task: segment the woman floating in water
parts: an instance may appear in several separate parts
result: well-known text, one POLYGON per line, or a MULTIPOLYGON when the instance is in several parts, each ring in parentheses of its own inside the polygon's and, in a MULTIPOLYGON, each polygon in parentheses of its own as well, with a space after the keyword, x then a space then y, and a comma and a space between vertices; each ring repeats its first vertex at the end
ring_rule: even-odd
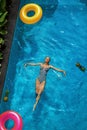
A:
POLYGON ((49 65, 50 59, 50 57, 46 57, 45 60, 45 62, 43 63, 27 63, 23 66, 27 67, 28 65, 35 66, 40 66, 40 72, 39 76, 36 80, 36 92, 37 98, 36 96, 36 101, 33 107, 33 111, 34 111, 37 105, 41 95, 44 89, 46 81, 46 77, 47 73, 49 70, 49 69, 53 69, 59 72, 63 72, 65 76, 66 74, 66 72, 65 71, 54 67, 55 66, 49 65))

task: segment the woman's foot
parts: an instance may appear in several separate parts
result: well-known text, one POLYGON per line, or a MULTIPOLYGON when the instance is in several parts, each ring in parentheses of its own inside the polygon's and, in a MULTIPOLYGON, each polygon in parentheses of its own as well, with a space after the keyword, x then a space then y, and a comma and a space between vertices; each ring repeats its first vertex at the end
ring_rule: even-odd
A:
POLYGON ((33 108, 33 112, 35 110, 36 106, 36 104, 34 104, 33 108))
POLYGON ((33 107, 33 112, 35 110, 37 105, 40 98, 40 94, 38 94, 37 98, 36 96, 36 101, 33 107))

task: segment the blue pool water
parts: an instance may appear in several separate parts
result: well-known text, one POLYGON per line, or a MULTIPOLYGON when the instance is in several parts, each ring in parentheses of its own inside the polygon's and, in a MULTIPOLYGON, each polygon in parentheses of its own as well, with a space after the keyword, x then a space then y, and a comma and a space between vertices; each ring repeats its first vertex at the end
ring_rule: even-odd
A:
MULTIPOLYGON (((1 104, 1 113, 7 110, 13 110, 17 112, 22 116, 23 120, 23 130, 82 130, 87 130, 87 76, 87 72, 83 72, 79 70, 76 66, 76 62, 80 62, 84 66, 87 68, 87 7, 85 1, 75 0, 69 1, 71 0, 50 0, 50 2, 46 0, 45 2, 40 0, 39 2, 36 0, 36 2, 42 6, 43 10, 43 17, 41 21, 36 24, 32 25, 27 25, 22 23, 19 18, 17 19, 15 31, 13 39, 8 68, 3 92, 1 104), (35 101, 35 81, 39 73, 39 67, 33 67, 29 66, 24 69, 24 63, 29 62, 43 62, 46 56, 50 56, 51 60, 50 64, 54 65, 54 66, 65 70, 67 74, 65 78, 62 74, 52 70, 48 71, 47 80, 45 88, 38 105, 35 111, 32 112, 33 105, 35 101), (3 98, 4 94, 8 88, 10 92, 9 96, 9 100, 7 103, 3 102, 3 98)), ((22 0, 20 4, 20 9, 23 5, 28 3, 28 0, 22 0)), ((29 2, 33 2, 32 0, 29 2)))

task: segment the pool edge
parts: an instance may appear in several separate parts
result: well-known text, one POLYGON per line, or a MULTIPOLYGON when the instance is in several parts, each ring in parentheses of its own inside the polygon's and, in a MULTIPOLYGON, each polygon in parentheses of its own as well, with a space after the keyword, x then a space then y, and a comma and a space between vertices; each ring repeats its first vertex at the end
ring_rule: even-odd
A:
POLYGON ((0 77, 0 99, 1 101, 2 90, 3 92, 4 83, 7 71, 8 64, 10 52, 11 47, 12 43, 12 40, 15 28, 18 11, 18 7, 19 7, 20 0, 14 1, 16 0, 12 1, 11 5, 9 7, 9 11, 8 20, 7 29, 8 33, 5 37, 5 43, 6 47, 4 51, 4 59, 2 63, 2 67, 3 66, 1 70, 1 74, 2 73, 0 77))

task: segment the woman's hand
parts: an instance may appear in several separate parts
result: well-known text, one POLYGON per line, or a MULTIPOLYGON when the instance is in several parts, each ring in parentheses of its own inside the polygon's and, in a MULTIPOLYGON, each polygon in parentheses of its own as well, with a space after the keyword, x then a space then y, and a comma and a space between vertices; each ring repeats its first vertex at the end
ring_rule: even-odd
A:
POLYGON ((27 67, 29 65, 26 63, 25 62, 24 67, 27 67))
POLYGON ((63 72, 64 76, 66 76, 66 72, 64 70, 63 72))
POLYGON ((65 71, 55 67, 51 65, 50 64, 50 68, 51 68, 59 72, 63 72, 63 73, 66 77, 66 72, 65 71))

